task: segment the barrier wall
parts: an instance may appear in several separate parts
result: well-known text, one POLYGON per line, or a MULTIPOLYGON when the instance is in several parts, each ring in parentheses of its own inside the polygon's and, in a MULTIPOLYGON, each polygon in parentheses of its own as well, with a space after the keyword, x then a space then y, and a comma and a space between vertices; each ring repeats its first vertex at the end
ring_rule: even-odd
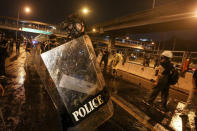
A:
MULTIPOLYGON (((145 79, 149 80, 153 79, 154 81, 156 78, 155 73, 155 69, 149 67, 145 67, 139 64, 134 63, 130 62, 126 62, 124 65, 120 64, 118 64, 118 70, 126 72, 140 77, 145 79)), ((192 75, 194 74, 187 72, 185 75, 185 77, 179 77, 179 80, 177 84, 172 87, 174 87, 178 89, 184 90, 185 91, 189 91, 192 87, 192 75)), ((136 79, 131 81, 135 83, 135 84, 139 84, 140 83, 141 85, 141 82, 139 82, 143 80, 138 81, 137 78, 127 76, 125 77, 122 75, 125 75, 125 72, 124 74, 120 73, 120 76, 121 74, 123 79, 128 80, 129 78, 134 79, 136 79)), ((101 62, 100 61, 102 57, 101 53, 97 58, 97 62, 101 62)), ((108 64, 109 66, 112 59, 112 56, 110 56, 108 62, 108 64)))
MULTIPOLYGON (((156 78, 155 73, 155 69, 148 67, 144 67, 144 66, 132 63, 130 63, 128 62, 123 65, 119 65, 118 68, 118 69, 141 77, 149 80, 153 79, 154 81, 156 78)), ((183 89, 189 91, 192 87, 192 73, 187 72, 185 75, 185 77, 180 77, 178 82, 174 87, 183 89)))

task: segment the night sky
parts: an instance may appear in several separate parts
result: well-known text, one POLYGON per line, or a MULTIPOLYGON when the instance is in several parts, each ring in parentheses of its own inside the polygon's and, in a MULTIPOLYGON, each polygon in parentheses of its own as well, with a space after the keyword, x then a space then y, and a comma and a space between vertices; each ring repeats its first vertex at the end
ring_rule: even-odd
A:
POLYGON ((87 20, 89 24, 94 24, 102 22, 116 18, 122 16, 151 8, 152 4, 152 0, 0 0, 0 16, 5 16, 16 17, 17 19, 17 13, 19 8, 21 8, 20 18, 35 20, 49 23, 54 24, 56 24, 62 21, 68 15, 78 11, 84 6, 88 7, 91 11, 86 18, 86 22, 87 20), (27 5, 32 8, 32 13, 27 15, 23 12, 23 8, 27 5))
MULTIPOLYGON (((20 8, 20 18, 39 21, 48 23, 53 24, 57 24, 64 20, 67 16, 73 13, 78 12, 84 7, 88 7, 91 12, 85 17, 85 21, 89 24, 96 24, 108 21, 123 16, 152 8, 152 0, 0 0, 0 16, 6 16, 13 17, 17 18, 17 13, 20 8), (32 11, 30 14, 25 14, 24 9, 25 5, 31 7, 32 11)), ((188 47, 184 47, 184 48, 197 50, 197 45, 196 47, 197 39, 196 35, 197 31, 195 30, 186 30, 182 31, 178 31, 160 32, 144 34, 129 34, 134 38, 149 38, 155 41, 161 41, 168 44, 172 45, 173 39, 177 38, 177 42, 188 47), (163 41, 170 41, 166 42, 163 41)), ((156 7, 163 4, 168 3, 172 0, 156 0, 156 7)))

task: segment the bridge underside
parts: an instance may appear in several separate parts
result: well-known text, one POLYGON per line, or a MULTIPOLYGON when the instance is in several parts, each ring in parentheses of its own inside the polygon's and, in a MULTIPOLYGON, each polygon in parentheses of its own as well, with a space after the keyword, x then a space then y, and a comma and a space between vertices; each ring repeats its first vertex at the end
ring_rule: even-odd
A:
POLYGON ((100 24, 94 26, 98 28, 99 28, 101 33, 108 34, 117 34, 119 35, 127 33, 145 33, 158 32, 162 32, 174 30, 197 29, 197 1, 195 0, 177 0, 162 6, 156 7, 156 8, 144 11, 119 18, 112 21, 107 22, 100 24))
POLYGON ((123 35, 129 33, 136 33, 134 34, 147 33, 162 32, 173 31, 186 30, 195 29, 193 30, 197 29, 197 17, 195 18, 188 19, 169 22, 163 23, 152 24, 140 26, 133 27, 129 28, 113 30, 109 31, 105 31, 105 35, 108 34, 112 34, 116 35, 114 34, 123 35))

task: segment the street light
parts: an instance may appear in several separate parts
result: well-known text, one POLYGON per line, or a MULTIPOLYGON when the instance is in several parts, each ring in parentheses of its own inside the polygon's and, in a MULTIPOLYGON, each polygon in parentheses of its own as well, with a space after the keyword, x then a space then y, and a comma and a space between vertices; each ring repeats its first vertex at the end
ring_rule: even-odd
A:
POLYGON ((30 13, 31 11, 32 10, 28 7, 25 7, 25 11, 26 13, 30 13))
POLYGON ((194 17, 197 17, 197 10, 195 10, 194 13, 194 17))
MULTIPOLYGON (((86 7, 85 7, 81 9, 81 14, 80 12, 82 19, 83 19, 86 26, 86 29, 88 29, 88 25, 86 24, 87 20, 87 17, 85 17, 89 14, 90 10, 86 7)), ((96 30, 95 31, 96 33, 96 30)), ((94 31, 93 30, 93 32, 94 32, 94 31)))
MULTIPOLYGON (((21 11, 20 7, 18 11, 17 24, 17 28, 18 30, 19 24, 20 12, 21 11)), ((31 11, 32 10, 28 7, 25 7, 24 9, 25 13, 30 13, 31 11)), ((16 31, 16 41, 17 39, 17 30, 16 31)))
POLYGON ((94 27, 92 30, 95 34, 96 30, 94 27))
POLYGON ((85 13, 85 15, 89 13, 89 9, 87 8, 83 8, 82 11, 84 15, 85 13))

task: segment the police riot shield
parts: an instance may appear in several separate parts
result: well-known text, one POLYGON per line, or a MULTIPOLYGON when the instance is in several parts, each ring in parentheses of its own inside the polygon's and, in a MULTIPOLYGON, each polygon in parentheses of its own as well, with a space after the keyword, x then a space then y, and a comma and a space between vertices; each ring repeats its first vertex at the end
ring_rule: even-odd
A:
POLYGON ((99 66, 96 62, 96 56, 89 36, 85 35, 61 45, 42 53, 41 50, 41 45, 38 44, 33 50, 33 59, 37 71, 46 88, 46 89, 54 104, 54 105, 62 118, 60 119, 65 119, 62 124, 64 124, 68 127, 68 130, 93 130, 107 120, 113 115, 113 106, 111 101, 109 98, 109 93, 106 87, 104 79, 99 66))

